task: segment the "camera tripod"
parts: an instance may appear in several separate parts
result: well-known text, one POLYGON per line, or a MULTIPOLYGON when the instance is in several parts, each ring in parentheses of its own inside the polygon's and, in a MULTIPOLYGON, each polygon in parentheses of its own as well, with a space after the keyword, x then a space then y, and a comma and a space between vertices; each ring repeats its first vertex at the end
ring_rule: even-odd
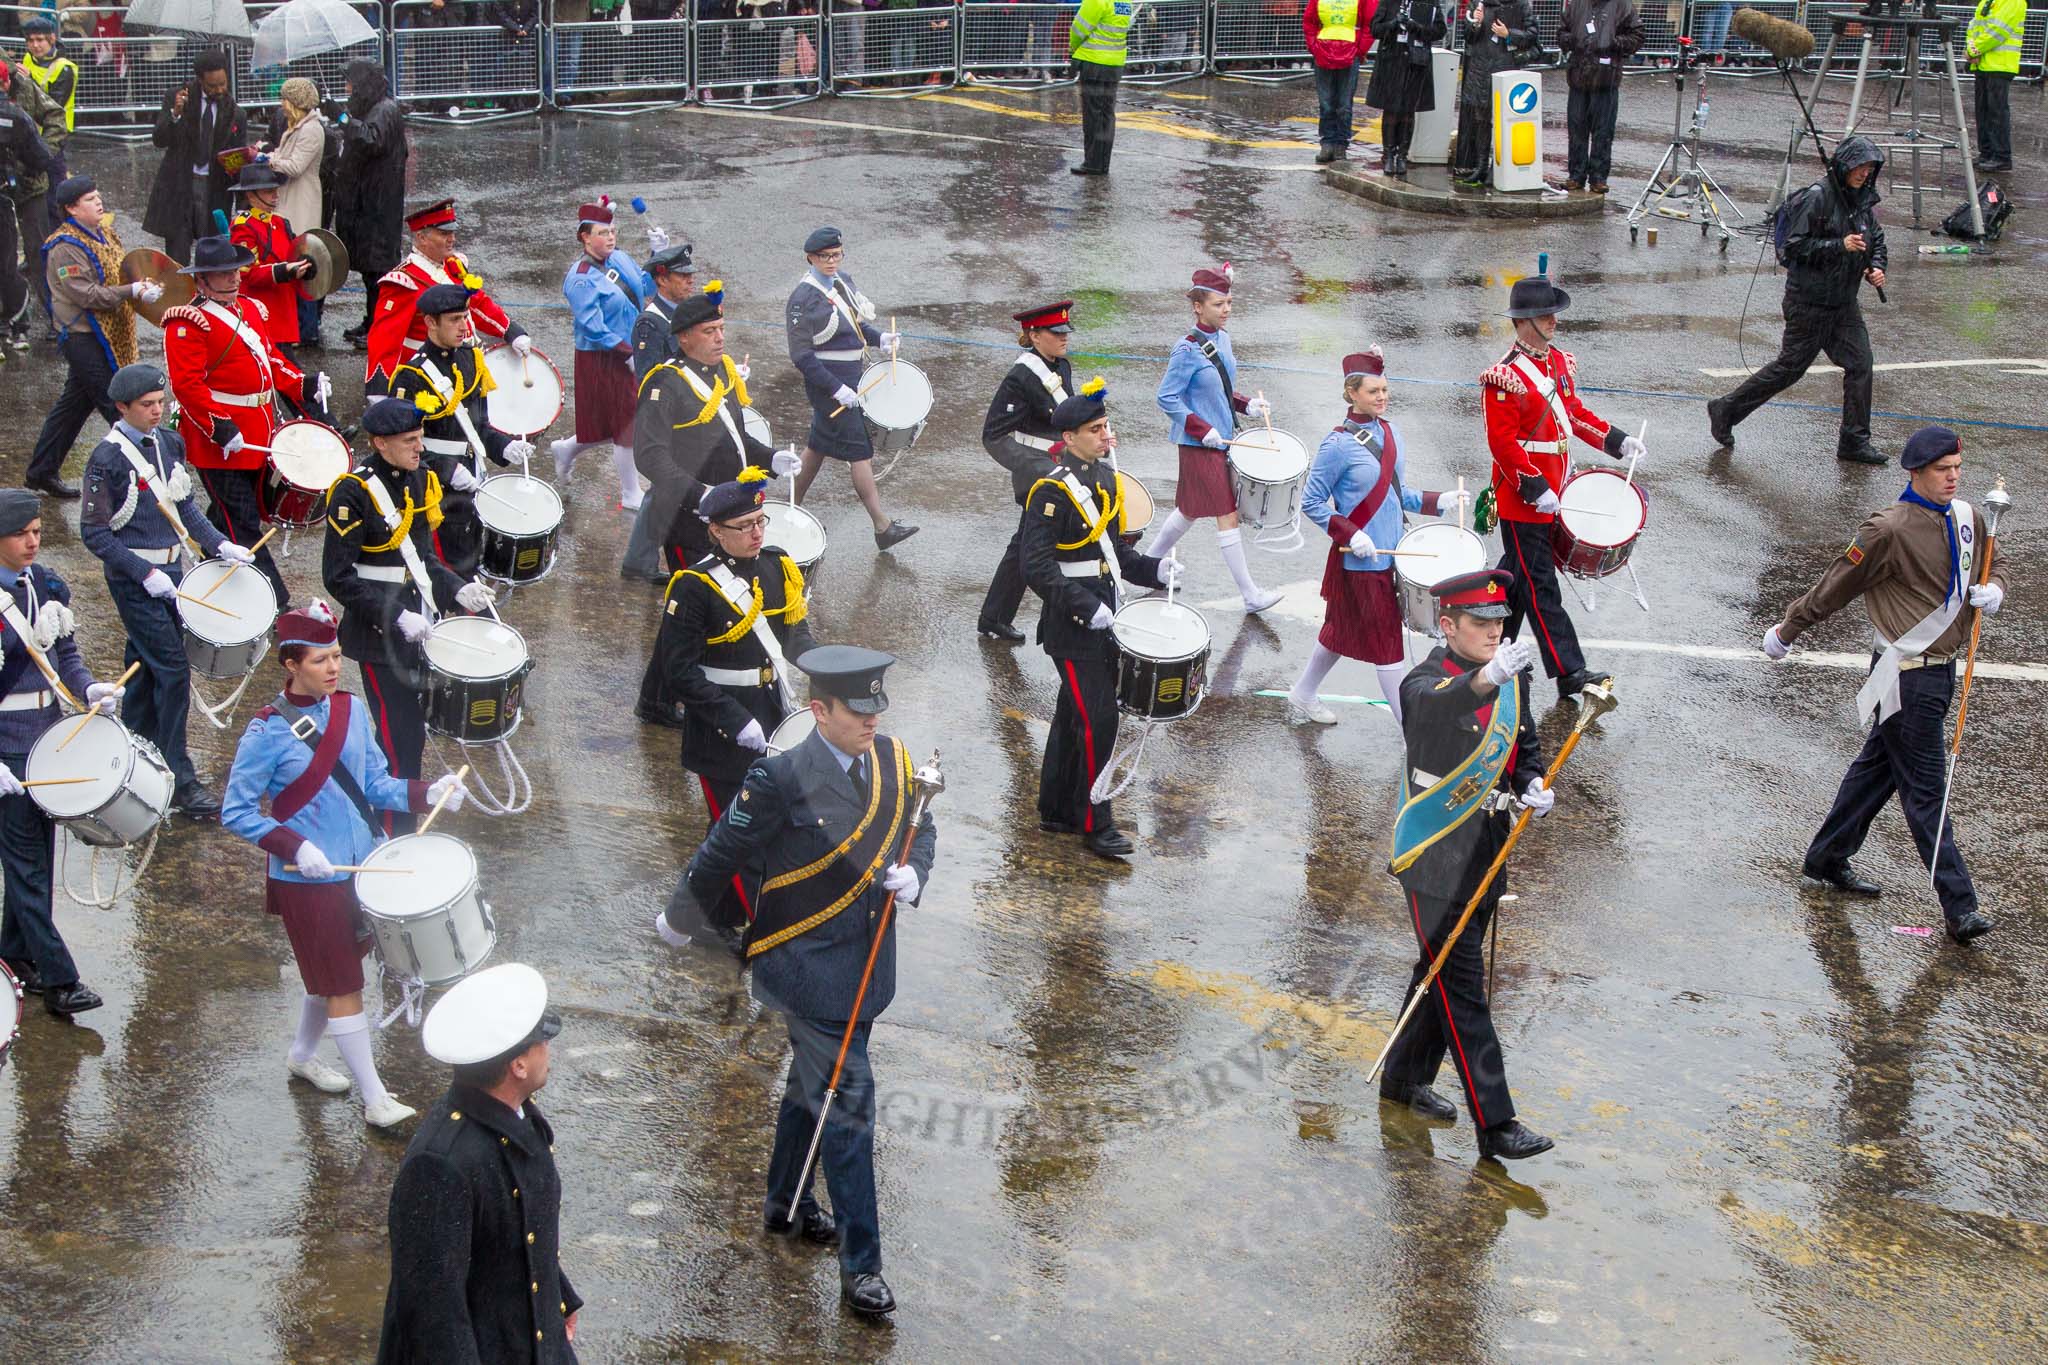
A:
POLYGON ((1682 37, 1675 72, 1676 83, 1674 133, 1663 156, 1628 211, 1627 219, 1633 243, 1644 220, 1652 217, 1699 225, 1703 239, 1710 231, 1719 231, 1719 248, 1725 252, 1733 231, 1746 220, 1700 160, 1700 140, 1709 110, 1707 74, 1689 37, 1682 37), (1689 120, 1685 97, 1688 73, 1697 70, 1697 83, 1689 120))

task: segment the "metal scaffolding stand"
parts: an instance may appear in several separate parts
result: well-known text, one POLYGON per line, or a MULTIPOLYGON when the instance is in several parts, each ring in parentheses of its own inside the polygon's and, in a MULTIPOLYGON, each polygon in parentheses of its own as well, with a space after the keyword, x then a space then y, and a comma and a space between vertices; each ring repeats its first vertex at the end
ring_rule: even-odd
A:
POLYGON ((1690 37, 1681 37, 1675 71, 1676 97, 1673 139, 1626 215, 1632 241, 1636 240, 1642 220, 1651 216, 1699 225, 1703 239, 1711 229, 1719 232, 1719 248, 1725 252, 1733 227, 1740 227, 1746 220, 1699 159, 1700 142, 1709 109, 1707 74, 1690 37), (1697 70, 1697 86, 1688 122, 1685 93, 1688 72, 1697 70))

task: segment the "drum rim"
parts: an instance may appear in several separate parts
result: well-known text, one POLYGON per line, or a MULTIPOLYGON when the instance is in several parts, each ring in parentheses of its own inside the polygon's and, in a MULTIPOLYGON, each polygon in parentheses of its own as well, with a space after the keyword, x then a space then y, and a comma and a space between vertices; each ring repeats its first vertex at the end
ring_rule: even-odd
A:
POLYGON ((317 494, 327 491, 335 480, 347 474, 353 465, 351 447, 337 429, 316 419, 301 417, 279 425, 273 435, 265 465, 283 482, 293 488, 317 494), (289 445, 284 442, 284 434, 295 428, 311 427, 326 432, 333 442, 325 450, 326 454, 339 456, 341 470, 325 484, 304 483, 295 478, 280 458, 297 459, 318 453, 317 449, 289 445))
POLYGON ((438 831, 426 831, 393 836, 379 844, 359 860, 363 867, 375 866, 386 851, 407 841, 428 840, 445 842, 460 849, 469 862, 468 881, 454 895, 424 910, 415 912, 397 913, 375 910, 362 893, 362 872, 351 874, 351 881, 356 883, 356 900, 366 917, 393 923, 407 923, 446 910, 470 893, 475 891, 480 901, 480 866, 473 848, 459 837, 438 831))
POLYGON ((1138 598, 1124 605, 1114 613, 1108 630, 1121 658, 1126 657, 1157 665, 1178 664, 1197 658, 1209 652, 1213 645, 1213 634, 1200 612, 1179 602, 1168 602, 1165 598, 1138 598), (1117 621, 1137 608, 1154 609, 1170 609, 1186 611, 1203 630, 1203 638, 1198 648, 1174 656, 1142 653, 1128 647, 1116 631, 1117 621))
MULTIPOLYGON (((936 389, 928 372, 913 362, 900 359, 896 361, 881 361, 862 372, 858 387, 864 396, 861 411, 864 419, 887 431, 904 432, 917 430, 927 423, 936 405, 936 389), (869 396, 868 379, 877 370, 899 367, 915 373, 924 386, 927 401, 922 414, 909 422, 901 424, 882 420, 874 414, 874 398, 869 396)), ((900 390, 899 384, 893 378, 886 387, 892 393, 900 390)), ((883 390, 883 386, 877 385, 873 392, 879 395, 883 390)))
POLYGON ((805 705, 785 717, 768 733, 767 738, 771 751, 787 752, 803 741, 800 738, 788 746, 779 750, 775 749, 776 736, 786 727, 808 716, 810 724, 802 737, 807 738, 816 732, 816 720, 814 714, 805 705))
POLYGON ((1254 440, 1248 445, 1233 445, 1230 457, 1232 472, 1238 479, 1266 485, 1284 485, 1304 476, 1313 462, 1306 445, 1290 433, 1274 428, 1271 434, 1276 437, 1283 437, 1295 445, 1292 453, 1284 446, 1267 446, 1254 440), (1258 451, 1260 458, 1291 455, 1299 459, 1299 468, 1280 478, 1265 478, 1247 471, 1243 450, 1258 451))
MULTIPOLYGON (((110 808, 128 789, 133 778, 136 764, 147 740, 131 731, 114 717, 101 713, 92 713, 86 721, 86 729, 94 728, 95 723, 103 721, 114 726, 126 739, 126 763, 120 767, 109 794, 96 806, 74 813, 60 813, 51 809, 43 798, 43 793, 77 792, 82 784, 72 784, 61 787, 33 788, 30 793, 38 807, 52 820, 63 822, 95 819, 110 808)), ((36 777, 34 760, 45 739, 70 730, 76 722, 69 717, 64 717, 46 729, 31 746, 22 776, 30 781, 36 777)))
POLYGON ((1484 540, 1469 528, 1450 521, 1439 520, 1424 522, 1406 529, 1397 540, 1394 549, 1409 548, 1410 539, 1424 533, 1455 532, 1477 551, 1478 563, 1471 569, 1453 568, 1426 581, 1409 572, 1404 559, 1396 558, 1394 565, 1397 585, 1410 584, 1426 592, 1444 579, 1460 573, 1475 572, 1486 567, 1487 554, 1484 540))
POLYGON ((1559 494, 1560 506, 1555 525, 1573 544, 1604 551, 1618 550, 1632 545, 1643 533, 1647 526, 1648 514, 1648 499, 1644 489, 1613 470, 1590 468, 1578 471, 1568 478, 1559 494), (1572 485, 1589 476, 1595 476, 1623 481, 1622 486, 1635 494, 1639 517, 1635 529, 1622 540, 1603 541, 1582 533, 1566 524, 1564 500, 1572 485))
POLYGON ((492 682, 513 678, 531 670, 533 666, 533 657, 522 633, 509 624, 495 617, 455 616, 444 616, 431 627, 427 636, 421 643, 422 652, 426 659, 430 673, 457 679, 467 683, 492 682), (492 674, 477 674, 463 673, 440 665, 427 650, 436 631, 449 624, 464 621, 482 621, 510 632, 519 643, 521 652, 520 662, 515 668, 492 674))
POLYGON ((479 496, 475 501, 476 516, 485 530, 516 539, 550 536, 557 535, 566 516, 566 505, 557 489, 551 484, 540 478, 530 478, 520 473, 507 471, 490 475, 477 485, 479 492, 495 483, 508 480, 543 488, 552 499, 555 516, 554 523, 543 530, 515 531, 492 523, 487 514, 487 501, 479 496))
POLYGON ((217 575, 220 584, 224 584, 240 571, 246 571, 255 576, 270 601, 270 616, 255 634, 240 640, 223 640, 215 638, 193 624, 205 610, 196 608, 188 614, 182 591, 178 605, 180 627, 214 649, 231 649, 252 645, 273 632, 278 614, 274 594, 267 578, 250 564, 226 561, 215 558, 201 561, 185 574, 182 588, 210 564, 226 565, 217 575))

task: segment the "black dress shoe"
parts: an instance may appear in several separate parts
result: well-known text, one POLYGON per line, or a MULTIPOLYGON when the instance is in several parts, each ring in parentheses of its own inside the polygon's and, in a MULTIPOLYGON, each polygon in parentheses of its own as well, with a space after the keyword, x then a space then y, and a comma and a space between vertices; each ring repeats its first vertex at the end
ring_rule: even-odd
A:
POLYGON ((31 961, 7 959, 6 964, 26 994, 41 995, 44 989, 44 984, 39 971, 31 961))
POLYGON ((644 723, 672 729, 680 729, 684 727, 681 717, 673 706, 664 706, 642 699, 636 703, 635 716, 644 723))
POLYGON ((1604 671, 1586 667, 1582 667, 1558 678, 1556 684, 1560 700, 1568 700, 1584 687, 1590 684, 1610 685, 1613 677, 1604 671))
POLYGON ((1081 832, 1078 826, 1064 821, 1045 818, 1040 818, 1039 827, 1042 832, 1065 835, 1081 832))
POLYGON ((1821 869, 1810 863, 1802 866, 1802 875, 1840 891, 1858 896, 1875 897, 1882 895, 1883 889, 1881 885, 1857 874, 1849 864, 1845 862, 1835 869, 1821 869))
POLYGON ((806 1212, 800 1212, 794 1223, 788 1222, 787 1211, 770 1211, 764 1220, 765 1229, 773 1234, 800 1239, 821 1246, 835 1246, 840 1239, 833 1215, 815 1207, 806 1212))
POLYGON ((1106 168, 1097 168, 1084 165, 1069 167, 1070 173, 1077 176, 1105 176, 1109 173, 1106 168))
POLYGON ((892 1293, 879 1273, 856 1273, 841 1271, 842 1297, 855 1313, 864 1317, 877 1318, 893 1312, 897 1306, 892 1293))
POLYGON ((1453 1121, 1458 1114, 1455 1105, 1425 1085, 1381 1084, 1380 1095, 1382 1101, 1404 1105, 1421 1117, 1435 1121, 1453 1121))
POLYGON ((888 527, 882 531, 875 533, 875 539, 878 551, 886 551, 915 535, 921 528, 892 521, 888 527))
POLYGON ((984 620, 979 623, 977 629, 982 638, 1008 643, 1022 643, 1026 638, 1025 633, 1013 624, 1005 622, 992 622, 984 620))
POLYGON ((1481 1156, 1505 1161, 1532 1157, 1552 1149, 1554 1144, 1552 1140, 1526 1127, 1517 1120, 1509 1120, 1492 1128, 1480 1131, 1478 1136, 1481 1156))
POLYGON ((1317 165, 1328 164, 1336 159, 1336 154, 1333 149, 1326 145, 1321 147, 1314 159, 1317 165))
POLYGON ((1995 927, 1994 921, 1980 911, 1974 909, 1964 913, 1961 917, 1947 921, 1947 934, 1952 941, 1961 944, 1992 931, 1995 927))
POLYGON ((1856 447, 1838 448, 1837 457, 1839 461, 1871 465, 1886 465, 1891 462, 1867 443, 1856 447))
POLYGON ((1119 829, 1113 826, 1088 834, 1084 840, 1085 846, 1090 852, 1102 857, 1121 858, 1126 857, 1135 851, 1135 844, 1119 829))
POLYGON ((31 489, 62 500, 78 499, 81 495, 81 490, 77 485, 66 482, 61 476, 52 476, 47 478, 26 481, 26 486, 31 489))
POLYGON ((74 982, 64 986, 43 988, 44 1007, 52 1016, 67 1017, 101 1007, 104 1002, 98 994, 80 982, 74 982))
POLYGON ((1726 422, 1726 405, 1724 400, 1717 398, 1708 402, 1707 409, 1711 437, 1719 448, 1732 448, 1735 444, 1734 428, 1726 422))
POLYGON ((173 810, 195 820, 218 820, 222 809, 220 800, 199 782, 178 786, 171 802, 173 810))
POLYGON ((2012 171, 2012 163, 2008 161, 1982 161, 1975 164, 1975 169, 1980 172, 1993 173, 2003 173, 2012 171))

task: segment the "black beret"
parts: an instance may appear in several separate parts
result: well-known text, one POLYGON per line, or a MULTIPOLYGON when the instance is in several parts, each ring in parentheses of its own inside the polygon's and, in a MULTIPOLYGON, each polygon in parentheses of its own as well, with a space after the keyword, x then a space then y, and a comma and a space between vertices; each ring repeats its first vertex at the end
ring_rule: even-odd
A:
POLYGON ((60 182, 54 192, 57 203, 67 209, 84 196, 96 191, 96 184, 91 177, 77 174, 60 182))
POLYGON ((154 365, 143 363, 134 363, 122 367, 112 377, 108 390, 110 399, 118 404, 132 403, 150 393, 166 390, 167 383, 164 373, 154 365))
POLYGON ((843 246, 840 230, 833 226, 823 226, 814 230, 805 240, 803 250, 806 255, 816 254, 843 246))
POLYGON ((34 492, 25 488, 0 488, 0 536, 17 534, 26 529, 29 523, 40 518, 42 511, 41 498, 34 492))
POLYGON ((1914 470, 1958 452, 1962 448, 1959 436, 1949 428, 1931 424, 1916 431, 1907 441, 1901 454, 1901 464, 1906 471, 1914 470))
POLYGON ((393 398, 382 398, 375 401, 368 409, 363 419, 363 430, 371 436, 391 437, 422 429, 424 422, 422 411, 411 402, 393 398))
POLYGON ((764 505, 767 485, 765 479, 756 479, 727 481, 714 486, 702 495, 697 506, 698 516, 708 522, 723 522, 764 505))
POLYGON ((442 283, 430 287, 420 293, 415 310, 423 316, 437 316, 459 311, 467 308, 474 291, 461 284, 451 283, 442 283))

